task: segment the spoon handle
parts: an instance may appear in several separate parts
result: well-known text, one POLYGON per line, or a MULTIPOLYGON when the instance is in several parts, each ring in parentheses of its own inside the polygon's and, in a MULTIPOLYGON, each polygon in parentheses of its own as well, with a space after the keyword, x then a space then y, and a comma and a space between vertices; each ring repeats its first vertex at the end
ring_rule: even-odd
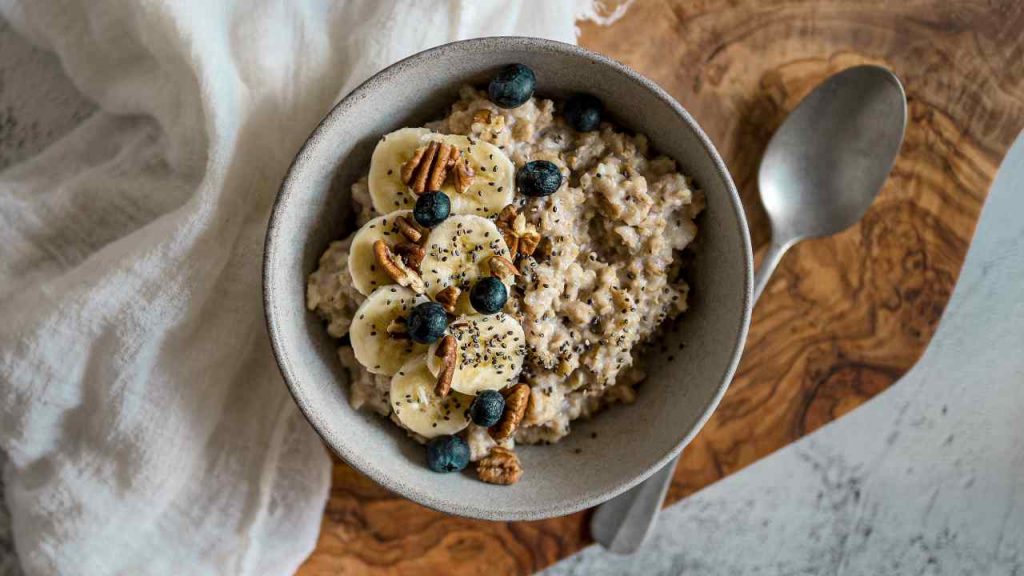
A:
MULTIPOLYGON (((671 483, 678 460, 678 455, 645 481, 598 507, 591 521, 591 533, 595 540, 612 553, 626 555, 636 552, 646 539, 660 512, 664 498, 671 483)), ((778 263, 793 242, 779 243, 773 240, 755 274, 752 307, 756 304, 778 263)))
POLYGON ((759 299, 775 269, 786 251, 793 245, 793 242, 779 243, 773 239, 772 243, 765 253, 754 277, 754 286, 751 307, 753 307, 759 299))
POLYGON ((615 554, 628 555, 638 550, 645 540, 659 513, 665 496, 669 487, 678 459, 678 455, 647 479, 624 493, 601 505, 597 508, 591 521, 591 532, 594 539, 609 551, 615 554))

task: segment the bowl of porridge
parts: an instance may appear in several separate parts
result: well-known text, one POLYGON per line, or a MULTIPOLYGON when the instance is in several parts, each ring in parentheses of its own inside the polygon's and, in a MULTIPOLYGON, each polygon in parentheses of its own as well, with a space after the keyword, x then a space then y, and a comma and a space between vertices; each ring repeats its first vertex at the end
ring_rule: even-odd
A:
POLYGON ((752 256, 744 214, 730 176, 709 139, 680 105, 653 83, 619 63, 574 46, 531 38, 486 38, 448 44, 408 58, 380 72, 343 99, 320 124, 295 159, 272 211, 264 258, 264 298, 269 331, 280 369, 300 409, 333 452, 377 482, 419 503, 449 513, 495 520, 532 519, 562 515, 601 503, 642 481, 683 449, 714 410, 735 371, 750 319, 752 256))

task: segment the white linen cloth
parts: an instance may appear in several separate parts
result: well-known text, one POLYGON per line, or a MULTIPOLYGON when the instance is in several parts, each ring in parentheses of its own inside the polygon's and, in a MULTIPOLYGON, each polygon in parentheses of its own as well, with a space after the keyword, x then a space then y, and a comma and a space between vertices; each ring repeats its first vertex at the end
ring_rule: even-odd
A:
POLYGON ((329 460, 323 446, 293 404, 275 366, 264 329, 260 282, 262 243, 272 200, 293 155, 319 120, 339 98, 380 68, 425 48, 459 38, 516 33, 574 42, 574 20, 596 14, 591 1, 550 1, 210 0, 0 0, 0 13, 33 42, 56 53, 70 78, 101 110, 37 157, 0 173, 0 447, 9 457, 4 472, 17 552, 26 574, 284 574, 293 572, 314 546, 329 485, 329 460))

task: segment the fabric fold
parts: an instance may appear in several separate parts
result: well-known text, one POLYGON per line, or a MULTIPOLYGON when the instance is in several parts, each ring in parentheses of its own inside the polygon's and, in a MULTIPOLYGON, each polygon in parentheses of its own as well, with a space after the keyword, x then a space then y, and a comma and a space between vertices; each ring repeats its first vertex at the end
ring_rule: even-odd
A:
POLYGON ((37 157, 0 173, 0 447, 6 454, 6 497, 19 557, 26 574, 286 574, 294 571, 315 545, 330 478, 330 463, 322 444, 297 410, 274 364, 263 322, 260 276, 264 228, 276 192, 293 156, 320 119, 340 97, 384 66, 423 49, 456 39, 492 35, 529 35, 574 42, 576 17, 597 15, 592 1, 561 2, 316 0, 121 2, 114 0, 0 0, 0 13, 33 42, 55 52, 71 80, 101 110, 37 157))

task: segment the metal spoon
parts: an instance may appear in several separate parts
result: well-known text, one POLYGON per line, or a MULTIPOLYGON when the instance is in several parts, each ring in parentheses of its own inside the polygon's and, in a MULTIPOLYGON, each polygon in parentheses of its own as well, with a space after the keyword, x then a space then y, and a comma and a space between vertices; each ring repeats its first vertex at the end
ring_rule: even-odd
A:
MULTIPOLYGON (((772 241, 756 273, 753 299, 756 303, 783 254, 800 240, 836 234, 859 221, 877 195, 891 170, 902 142, 906 123, 906 97, 901 83, 889 70, 874 66, 860 66, 845 70, 831 77, 809 94, 789 116, 770 140, 760 166, 758 180, 762 201, 771 222, 772 241)), ((599 507, 592 518, 591 529, 594 539, 613 553, 630 554, 641 546, 657 517, 674 472, 677 458, 639 485, 599 507)))

